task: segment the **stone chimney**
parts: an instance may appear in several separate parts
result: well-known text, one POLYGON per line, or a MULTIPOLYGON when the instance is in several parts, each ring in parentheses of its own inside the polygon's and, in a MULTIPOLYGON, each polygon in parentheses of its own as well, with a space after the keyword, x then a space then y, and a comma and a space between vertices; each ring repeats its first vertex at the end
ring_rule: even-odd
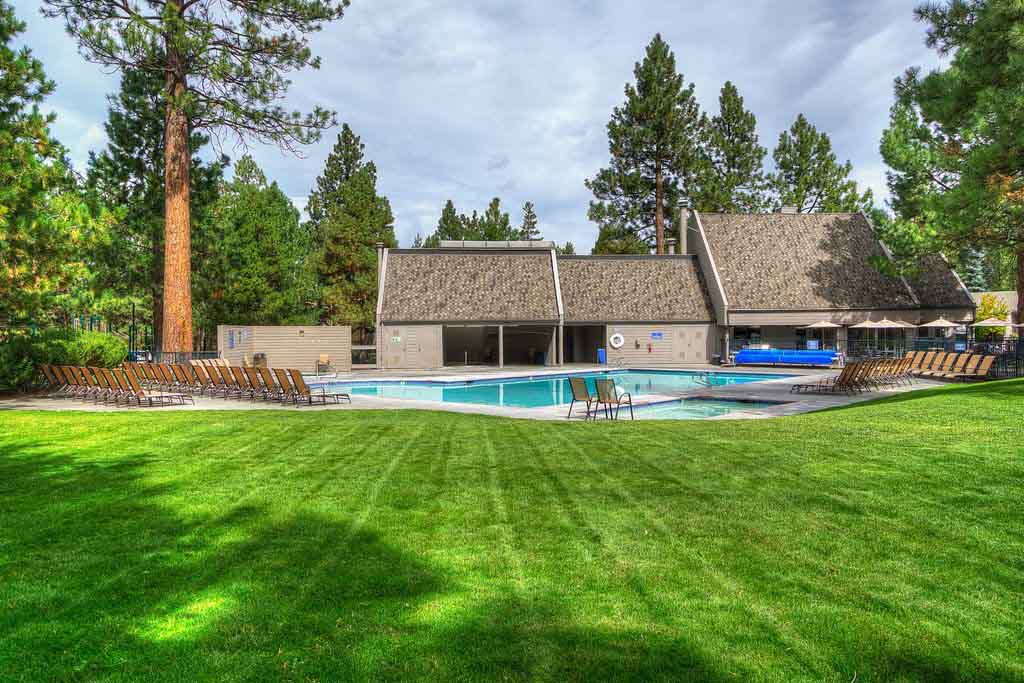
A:
POLYGON ((666 238, 665 242, 666 246, 666 253, 673 256, 676 252, 676 246, 677 240, 674 238, 666 238))
POLYGON ((680 220, 679 224, 680 234, 680 246, 679 253, 685 255, 693 253, 690 248, 690 220, 693 215, 692 209, 683 207, 680 212, 680 220))
POLYGON ((778 211, 778 213, 783 214, 795 214, 799 213, 798 207, 794 205, 782 205, 778 211))

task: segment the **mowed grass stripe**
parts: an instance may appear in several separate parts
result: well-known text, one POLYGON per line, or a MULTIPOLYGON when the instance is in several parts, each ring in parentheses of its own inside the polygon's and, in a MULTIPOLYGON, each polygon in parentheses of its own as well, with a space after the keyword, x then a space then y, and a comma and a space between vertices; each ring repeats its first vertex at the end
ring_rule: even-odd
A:
POLYGON ((929 391, 822 413, 775 420, 638 423, 539 423, 446 413, 353 411, 78 414, 0 412, 0 680, 321 680, 382 679, 457 680, 959 680, 1014 681, 1024 679, 1020 623, 1024 622, 1024 462, 1019 431, 1024 418, 1024 382, 1008 382, 929 391))

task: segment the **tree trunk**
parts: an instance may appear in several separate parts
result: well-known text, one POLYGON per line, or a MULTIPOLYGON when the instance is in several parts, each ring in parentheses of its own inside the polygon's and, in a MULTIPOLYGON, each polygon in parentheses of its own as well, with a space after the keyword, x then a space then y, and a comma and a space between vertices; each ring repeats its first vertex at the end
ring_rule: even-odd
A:
POLYGON ((191 288, 190 277, 190 179, 189 124, 187 114, 181 106, 181 98, 185 92, 185 76, 174 73, 181 59, 170 49, 168 55, 169 74, 168 79, 168 91, 171 95, 167 102, 165 153, 165 222, 163 320, 162 351, 191 352, 193 347, 191 288))
POLYGON ((661 163, 658 159, 656 169, 656 198, 655 219, 656 241, 656 254, 665 254, 665 237, 663 207, 663 187, 661 163))
POLYGON ((155 288, 152 293, 153 308, 152 313, 152 341, 153 349, 158 350, 162 349, 163 315, 163 303, 162 288, 155 288))

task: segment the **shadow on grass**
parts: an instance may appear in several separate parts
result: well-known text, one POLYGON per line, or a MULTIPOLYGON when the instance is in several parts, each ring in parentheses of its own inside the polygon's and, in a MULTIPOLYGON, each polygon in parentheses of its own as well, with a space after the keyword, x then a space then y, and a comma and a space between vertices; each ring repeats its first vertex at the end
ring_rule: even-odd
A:
MULTIPOLYGON (((211 509, 180 483, 152 483, 146 471, 167 456, 144 450, 113 460, 72 457, 46 441, 23 439, 0 446, 0 500, 5 503, 0 528, 0 680, 332 680, 373 679, 732 680, 764 676, 763 663, 743 661, 722 667, 731 643, 719 634, 702 648, 694 644, 703 634, 655 620, 642 631, 615 624, 611 617, 599 627, 576 620, 570 592, 502 590, 504 586, 466 586, 463 577, 429 559, 432 548, 403 549, 350 515, 239 503, 211 509)), ((886 649, 882 637, 862 663, 865 671, 887 672, 909 680, 955 680, 968 677, 945 662, 886 649)), ((975 671, 974 680, 1013 680, 1001 672, 975 671)), ((797 665, 808 678, 823 678, 834 672, 797 665)))
POLYGON ((1024 379, 1008 379, 974 383, 951 383, 940 386, 923 388, 892 395, 881 395, 871 400, 817 410, 812 414, 819 414, 839 412, 856 412, 881 406, 920 401, 922 399, 947 398, 953 400, 968 400, 982 398, 1019 401, 1024 397, 1024 379))

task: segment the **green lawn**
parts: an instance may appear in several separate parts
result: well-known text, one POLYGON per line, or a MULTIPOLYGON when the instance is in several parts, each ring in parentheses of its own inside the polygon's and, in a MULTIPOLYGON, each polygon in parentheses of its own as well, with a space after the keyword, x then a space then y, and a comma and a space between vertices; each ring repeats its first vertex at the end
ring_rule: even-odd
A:
POLYGON ((1024 381, 937 390, 823 413, 765 421, 591 424, 543 423, 428 412, 259 412, 60 414, 0 412, 0 680, 333 681, 351 679, 684 679, 738 681, 1024 680, 1024 381))

